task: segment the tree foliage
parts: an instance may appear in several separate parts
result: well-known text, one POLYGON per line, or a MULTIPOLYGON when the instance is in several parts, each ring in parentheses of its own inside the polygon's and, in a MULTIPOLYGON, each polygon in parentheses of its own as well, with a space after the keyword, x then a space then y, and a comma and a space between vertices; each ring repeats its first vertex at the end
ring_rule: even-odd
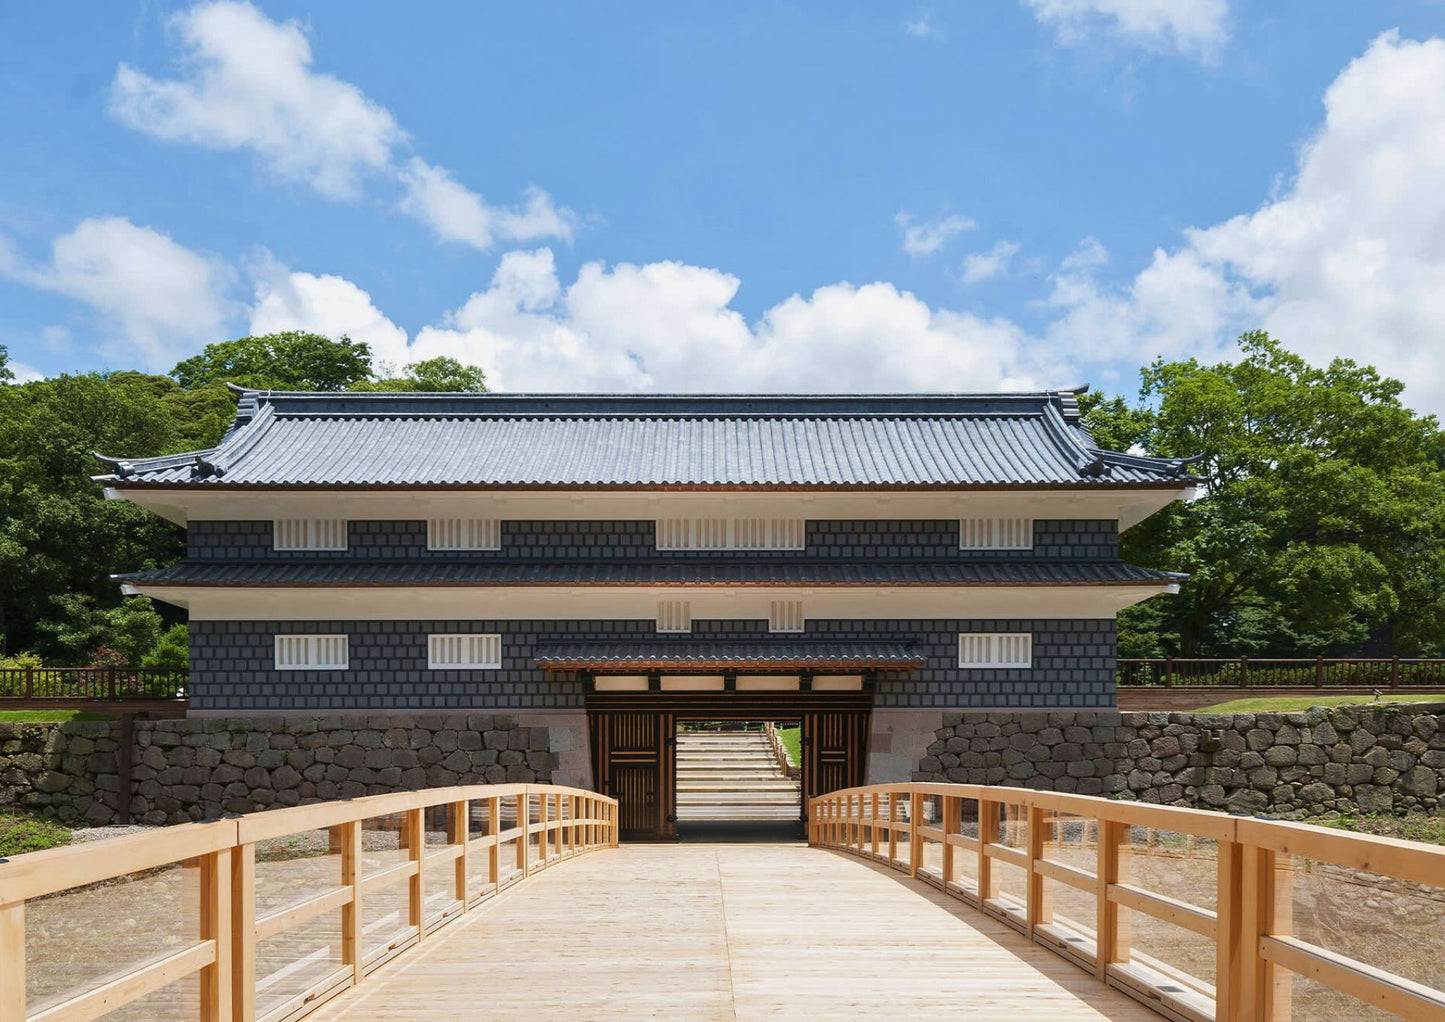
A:
POLYGON ((1405 652, 1433 652, 1445 646, 1440 616, 1445 568, 1445 442, 1434 418, 1416 414, 1399 402, 1403 384, 1346 359, 1315 368, 1260 331, 1242 336, 1240 359, 1207 366, 1195 360, 1155 362, 1142 371, 1141 404, 1095 400, 1085 419, 1097 439, 1131 440, 1149 453, 1164 456, 1205 455, 1199 469, 1208 479, 1196 500, 1171 506, 1123 535, 1122 556, 1135 563, 1191 573, 1178 596, 1148 602, 1121 615, 1121 652, 1145 655, 1302 655, 1355 653, 1372 641, 1405 652))
MULTIPOLYGON (((180 528, 127 501, 108 501, 90 477, 103 471, 91 453, 141 457, 214 447, 233 417, 236 399, 225 382, 276 389, 484 390, 482 370, 444 357, 408 365, 402 377, 374 373, 368 345, 293 331, 213 344, 177 365, 169 377, 130 371, 68 375, 0 387, 0 655, 33 649, 52 663, 85 664, 103 646, 137 664, 160 645, 163 626, 179 622, 182 612, 170 607, 149 608, 145 598, 123 601, 111 574, 159 567, 178 561, 185 550, 180 528)), ((0 348, 0 381, 7 379, 4 348, 0 348)), ((165 633, 172 648, 177 636, 165 633)))
POLYGON ((339 391, 348 389, 370 379, 372 371, 372 351, 366 342, 354 342, 344 335, 334 340, 322 335, 298 331, 288 331, 261 336, 248 336, 235 340, 210 344, 198 355, 177 364, 169 373, 183 388, 192 389, 212 382, 228 382, 259 389, 339 391))

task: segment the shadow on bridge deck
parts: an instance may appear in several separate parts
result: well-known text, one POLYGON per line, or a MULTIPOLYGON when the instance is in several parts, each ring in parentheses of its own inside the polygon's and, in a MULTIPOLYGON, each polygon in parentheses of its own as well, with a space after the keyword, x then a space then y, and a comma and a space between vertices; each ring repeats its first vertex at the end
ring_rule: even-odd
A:
POLYGON ((926 885, 855 858, 794 843, 686 843, 669 845, 629 845, 565 862, 477 909, 315 1014, 317 1020, 532 1018, 675 1018, 698 1019, 920 1017, 966 1013, 970 1019, 1103 1019, 1157 1022, 1158 1016, 1018 933, 926 885))

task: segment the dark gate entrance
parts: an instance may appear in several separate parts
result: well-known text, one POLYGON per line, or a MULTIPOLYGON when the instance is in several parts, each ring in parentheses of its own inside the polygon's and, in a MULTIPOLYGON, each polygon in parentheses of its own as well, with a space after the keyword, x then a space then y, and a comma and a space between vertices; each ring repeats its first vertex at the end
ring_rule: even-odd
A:
POLYGON ((594 776, 597 789, 618 799, 621 837, 628 840, 668 840, 676 838, 675 734, 678 720, 799 720, 801 724, 803 805, 798 808, 802 819, 808 798, 864 783, 872 693, 590 693, 587 701, 594 776))

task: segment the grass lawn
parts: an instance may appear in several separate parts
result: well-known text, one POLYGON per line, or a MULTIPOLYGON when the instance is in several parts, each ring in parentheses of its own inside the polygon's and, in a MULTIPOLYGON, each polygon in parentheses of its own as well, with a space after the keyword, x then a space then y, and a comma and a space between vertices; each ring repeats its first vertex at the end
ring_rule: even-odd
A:
POLYGON ((1345 815, 1327 818, 1309 818, 1303 822, 1327 827, 1445 846, 1445 815, 1419 813, 1405 816, 1361 815, 1345 815))
POLYGON ((801 765, 800 727, 795 727, 777 729, 779 736, 791 761, 795 765, 801 765))
POLYGON ((45 710, 0 710, 0 722, 62 722, 112 719, 106 715, 79 710, 59 709, 49 709, 45 710))
POLYGON ((52 820, 26 815, 17 811, 0 813, 0 858, 66 845, 71 841, 71 829, 52 820))
MULTIPOLYGON (((1317 695, 1319 696, 1264 697, 1239 699, 1201 708, 1190 712, 1236 712, 1245 713, 1299 711, 1318 706, 1376 703, 1375 697, 1368 695, 1317 695)), ((1379 700, 1377 704, 1434 702, 1445 704, 1445 694, 1411 694, 1401 695, 1392 694, 1379 700)))

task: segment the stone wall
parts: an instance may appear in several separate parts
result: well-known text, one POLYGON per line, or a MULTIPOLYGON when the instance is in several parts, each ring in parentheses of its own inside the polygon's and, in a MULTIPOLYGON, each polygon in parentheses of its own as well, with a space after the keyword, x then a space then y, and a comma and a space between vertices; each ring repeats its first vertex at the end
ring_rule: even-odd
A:
POLYGON ((1261 812, 1300 817, 1336 812, 1381 813, 1440 810, 1445 789, 1445 706, 1370 707, 1346 706, 1295 713, 1225 714, 1087 712, 1049 713, 945 713, 912 779, 1008 785, 1247 813, 1261 812))
MULTIPOLYGON (((383 717, 235 718, 135 721, 129 811, 133 822, 157 824, 208 820, 227 814, 341 798, 459 784, 555 782, 590 787, 584 718, 474 714, 396 714, 383 717)), ((119 821, 121 724, 117 722, 75 722, 64 724, 0 724, 0 806, 19 805, 77 824, 104 825, 119 821)))

